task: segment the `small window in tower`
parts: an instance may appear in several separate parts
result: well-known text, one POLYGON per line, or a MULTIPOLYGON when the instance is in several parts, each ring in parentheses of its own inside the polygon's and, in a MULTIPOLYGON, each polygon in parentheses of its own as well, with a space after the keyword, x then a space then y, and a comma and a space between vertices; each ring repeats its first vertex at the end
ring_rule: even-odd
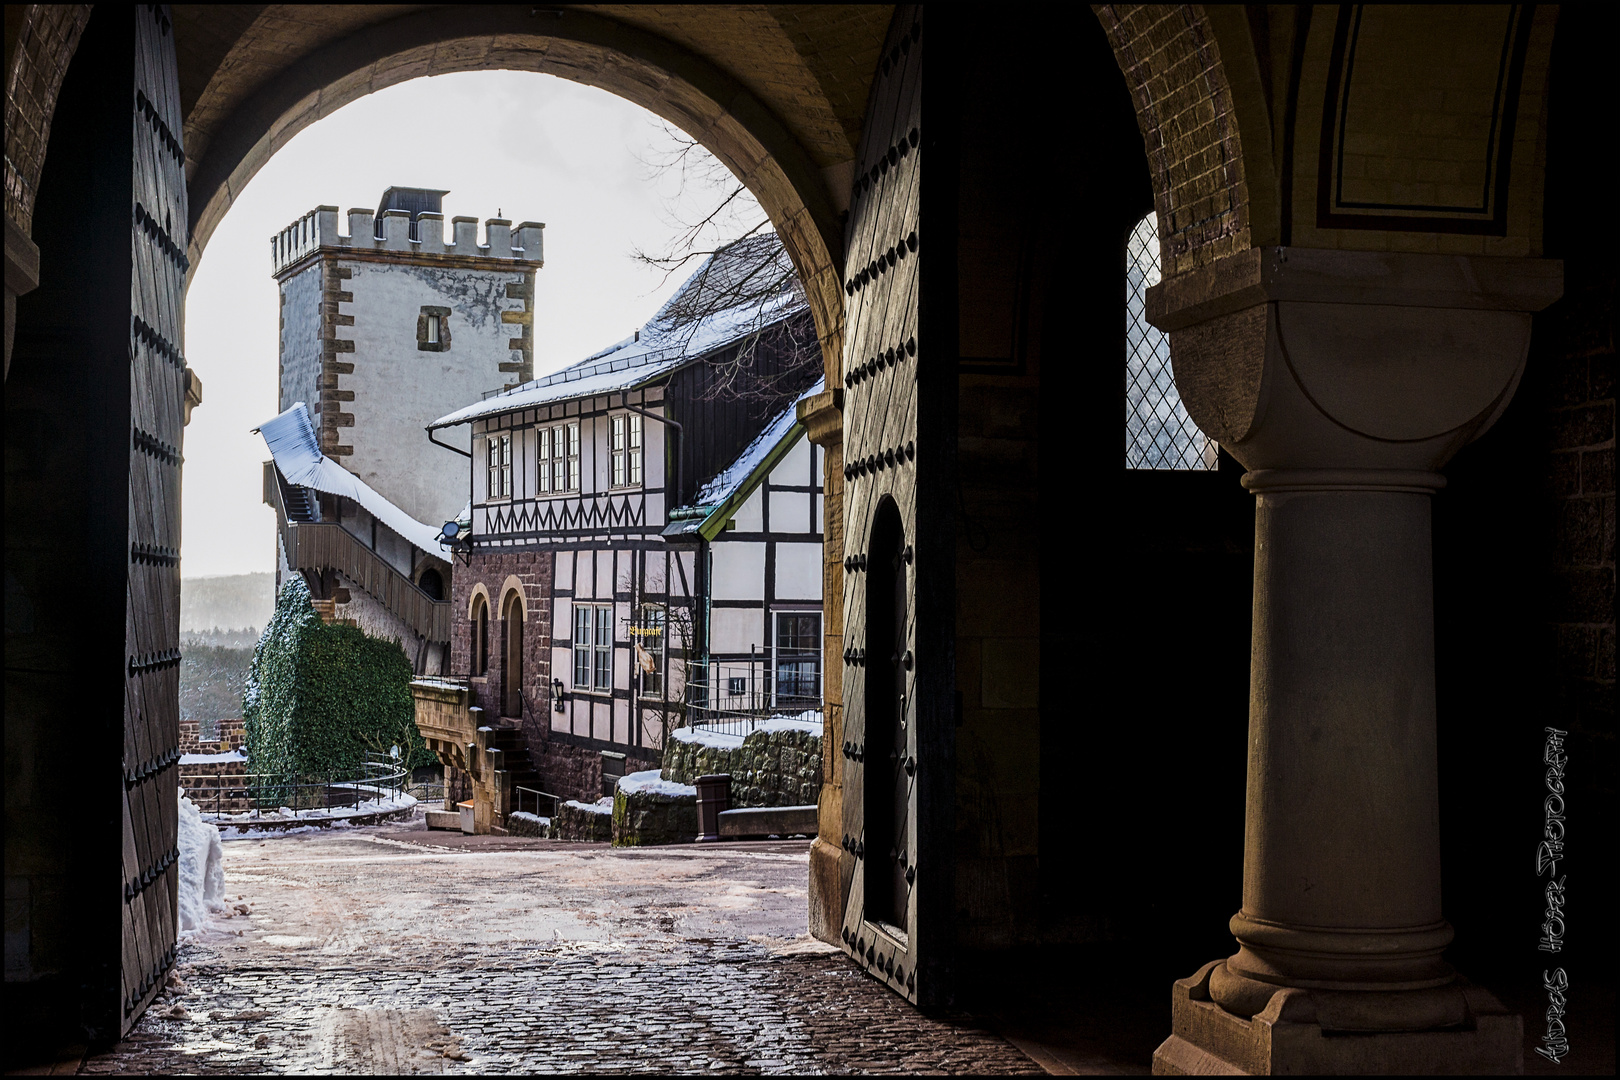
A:
POLYGON ((444 306, 424 305, 420 309, 417 325, 418 350, 423 351, 447 351, 450 345, 450 334, 448 322, 450 309, 444 306))

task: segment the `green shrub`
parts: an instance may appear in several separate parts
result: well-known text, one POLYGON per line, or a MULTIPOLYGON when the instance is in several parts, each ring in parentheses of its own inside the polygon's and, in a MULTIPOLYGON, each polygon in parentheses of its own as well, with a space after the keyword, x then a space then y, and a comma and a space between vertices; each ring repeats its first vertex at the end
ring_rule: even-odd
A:
POLYGON ((286 778, 310 780, 358 775, 368 752, 387 753, 392 746, 400 747, 402 765, 408 768, 435 762, 415 726, 411 690, 412 667, 399 643, 375 638, 352 626, 323 624, 313 607, 308 588, 301 576, 295 576, 280 590, 274 615, 254 651, 242 706, 251 772, 286 778))

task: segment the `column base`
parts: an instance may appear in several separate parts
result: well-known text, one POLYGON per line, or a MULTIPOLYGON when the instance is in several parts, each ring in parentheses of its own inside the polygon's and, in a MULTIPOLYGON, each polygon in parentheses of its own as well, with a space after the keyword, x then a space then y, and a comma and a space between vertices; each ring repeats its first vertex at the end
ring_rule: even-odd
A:
POLYGON ((1225 961, 1213 961, 1191 978, 1174 983, 1172 1010, 1173 1033, 1153 1054, 1153 1073, 1159 1075, 1368 1074, 1521 1074, 1523 1070, 1522 1018, 1507 1011, 1490 993, 1459 980, 1457 986, 1466 1003, 1466 1019, 1462 1025, 1438 1030, 1397 1032, 1341 1032, 1325 1027, 1318 1015, 1317 992, 1295 988, 1278 989, 1265 1008, 1250 1020, 1226 1012, 1208 996, 1210 975, 1225 961))

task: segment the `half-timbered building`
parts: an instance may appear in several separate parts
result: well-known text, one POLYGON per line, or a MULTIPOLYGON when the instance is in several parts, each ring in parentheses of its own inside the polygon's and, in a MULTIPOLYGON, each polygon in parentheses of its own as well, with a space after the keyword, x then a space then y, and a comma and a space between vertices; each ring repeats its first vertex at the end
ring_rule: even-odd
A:
POLYGON ((726 293, 753 269, 785 259, 771 236, 735 245, 708 259, 663 309, 628 338, 555 374, 487 398, 436 420, 429 432, 466 425, 472 428, 470 503, 463 521, 445 526, 457 549, 450 603, 463 628, 454 634, 452 674, 467 679, 466 701, 503 732, 502 750, 550 795, 596 799, 627 769, 657 767, 665 733, 685 720, 688 709, 769 704, 802 709, 820 702, 822 452, 808 443, 793 408, 820 373, 805 304, 795 288, 730 304, 726 293), (674 317, 682 309, 704 311, 691 322, 674 317), (703 690, 687 690, 689 668, 703 690))

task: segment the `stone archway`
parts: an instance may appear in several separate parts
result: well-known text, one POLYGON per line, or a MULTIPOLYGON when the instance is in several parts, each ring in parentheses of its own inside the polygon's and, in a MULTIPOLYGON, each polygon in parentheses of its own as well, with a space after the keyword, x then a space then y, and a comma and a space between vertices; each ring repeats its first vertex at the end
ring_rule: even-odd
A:
POLYGON ((801 277, 828 363, 835 363, 843 326, 841 206, 850 177, 848 168, 821 166, 783 120, 734 77, 675 41, 622 20, 577 10, 539 12, 513 7, 455 6, 416 12, 363 27, 319 47, 246 95, 209 104, 224 114, 187 120, 188 172, 192 206, 188 251, 193 266, 235 197, 280 146, 310 124, 366 94, 421 76, 476 70, 507 69, 549 74, 601 88, 652 111, 693 136, 745 183, 767 213, 801 277))

